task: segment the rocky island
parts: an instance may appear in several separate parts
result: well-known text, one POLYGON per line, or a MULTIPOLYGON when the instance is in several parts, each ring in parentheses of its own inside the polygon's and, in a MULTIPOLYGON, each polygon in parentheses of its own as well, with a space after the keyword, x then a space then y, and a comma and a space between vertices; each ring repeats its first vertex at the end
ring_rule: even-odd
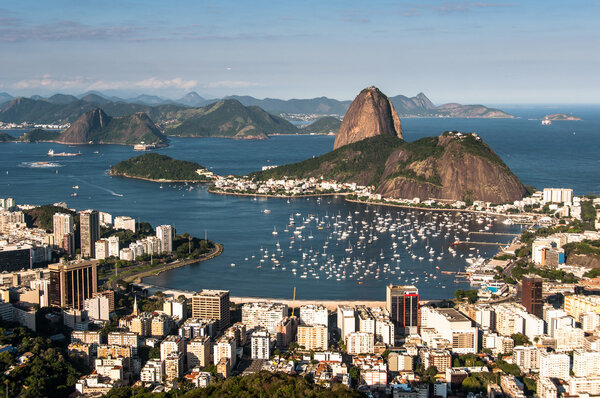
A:
POLYGON ((194 162, 179 160, 174 159, 168 156, 154 153, 150 153, 134 157, 118 163, 111 167, 109 174, 115 176, 119 176, 157 182, 209 182, 214 179, 214 175, 204 167, 194 162))
POLYGON ((563 113, 555 113, 553 114, 549 114, 543 117, 542 120, 561 121, 559 120, 573 121, 577 121, 581 120, 581 118, 563 113))

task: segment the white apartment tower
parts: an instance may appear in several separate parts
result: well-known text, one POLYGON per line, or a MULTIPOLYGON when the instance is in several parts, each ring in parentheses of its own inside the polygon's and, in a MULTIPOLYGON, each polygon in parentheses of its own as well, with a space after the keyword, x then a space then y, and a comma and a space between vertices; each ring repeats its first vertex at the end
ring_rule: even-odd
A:
POLYGON ((156 236, 160 239, 161 243, 161 248, 162 252, 171 253, 173 249, 173 230, 171 225, 161 225, 156 228, 156 236))

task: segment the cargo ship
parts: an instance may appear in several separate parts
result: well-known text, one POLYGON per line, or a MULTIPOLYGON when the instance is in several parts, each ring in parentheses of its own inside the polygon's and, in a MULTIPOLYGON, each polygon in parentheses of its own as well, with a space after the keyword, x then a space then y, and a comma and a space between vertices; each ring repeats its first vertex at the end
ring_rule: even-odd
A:
POLYGON ((51 157, 64 157, 81 156, 82 154, 80 152, 74 153, 63 152, 57 153, 52 149, 48 151, 47 155, 51 157))

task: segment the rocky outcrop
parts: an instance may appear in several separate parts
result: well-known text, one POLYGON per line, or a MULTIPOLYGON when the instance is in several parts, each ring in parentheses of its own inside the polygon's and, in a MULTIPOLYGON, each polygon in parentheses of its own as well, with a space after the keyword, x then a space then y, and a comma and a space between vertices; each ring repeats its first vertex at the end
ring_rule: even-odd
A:
POLYGON ((93 133, 107 126, 111 119, 102 109, 96 107, 96 109, 86 112, 79 118, 66 130, 62 134, 60 138, 60 142, 71 143, 87 143, 92 140, 93 133))
POLYGON ((346 145, 360 141, 370 137, 381 135, 388 135, 402 138, 402 132, 400 120, 390 100, 376 87, 372 86, 361 91, 351 104, 342 122, 334 143, 334 150, 346 145))
POLYGON ((138 113, 128 116, 113 118, 109 116, 99 107, 85 113, 79 118, 66 130, 60 135, 59 142, 73 144, 86 144, 90 143, 99 144, 120 144, 133 145, 141 143, 150 144, 163 145, 167 143, 167 139, 154 124, 150 118, 144 113, 138 113))
POLYGON ((412 142, 407 142, 390 135, 380 135, 349 144, 321 156, 292 164, 253 174, 260 179, 291 177, 302 178, 318 178, 375 187, 375 192, 387 198, 461 200, 465 202, 479 200, 496 204, 507 203, 522 199, 526 193, 525 187, 496 153, 476 135, 454 132, 447 132, 438 137, 428 137, 412 142))
POLYGON ((381 181, 376 192, 386 197, 411 199, 417 197, 423 200, 431 198, 470 201, 477 200, 495 203, 506 203, 522 199, 526 193, 525 187, 500 158, 477 136, 473 134, 454 133, 445 133, 439 137, 425 139, 423 143, 416 142, 408 144, 396 150, 388 157, 381 181))

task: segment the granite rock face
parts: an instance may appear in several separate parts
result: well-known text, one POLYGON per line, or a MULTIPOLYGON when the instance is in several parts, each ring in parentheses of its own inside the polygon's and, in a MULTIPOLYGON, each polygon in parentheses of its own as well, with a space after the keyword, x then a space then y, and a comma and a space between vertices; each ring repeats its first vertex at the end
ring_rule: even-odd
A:
POLYGON ((346 145, 363 140, 363 139, 380 135, 389 135, 402 138, 402 132, 400 120, 390 100, 376 87, 372 86, 361 91, 351 104, 342 122, 334 143, 334 150, 346 145))

